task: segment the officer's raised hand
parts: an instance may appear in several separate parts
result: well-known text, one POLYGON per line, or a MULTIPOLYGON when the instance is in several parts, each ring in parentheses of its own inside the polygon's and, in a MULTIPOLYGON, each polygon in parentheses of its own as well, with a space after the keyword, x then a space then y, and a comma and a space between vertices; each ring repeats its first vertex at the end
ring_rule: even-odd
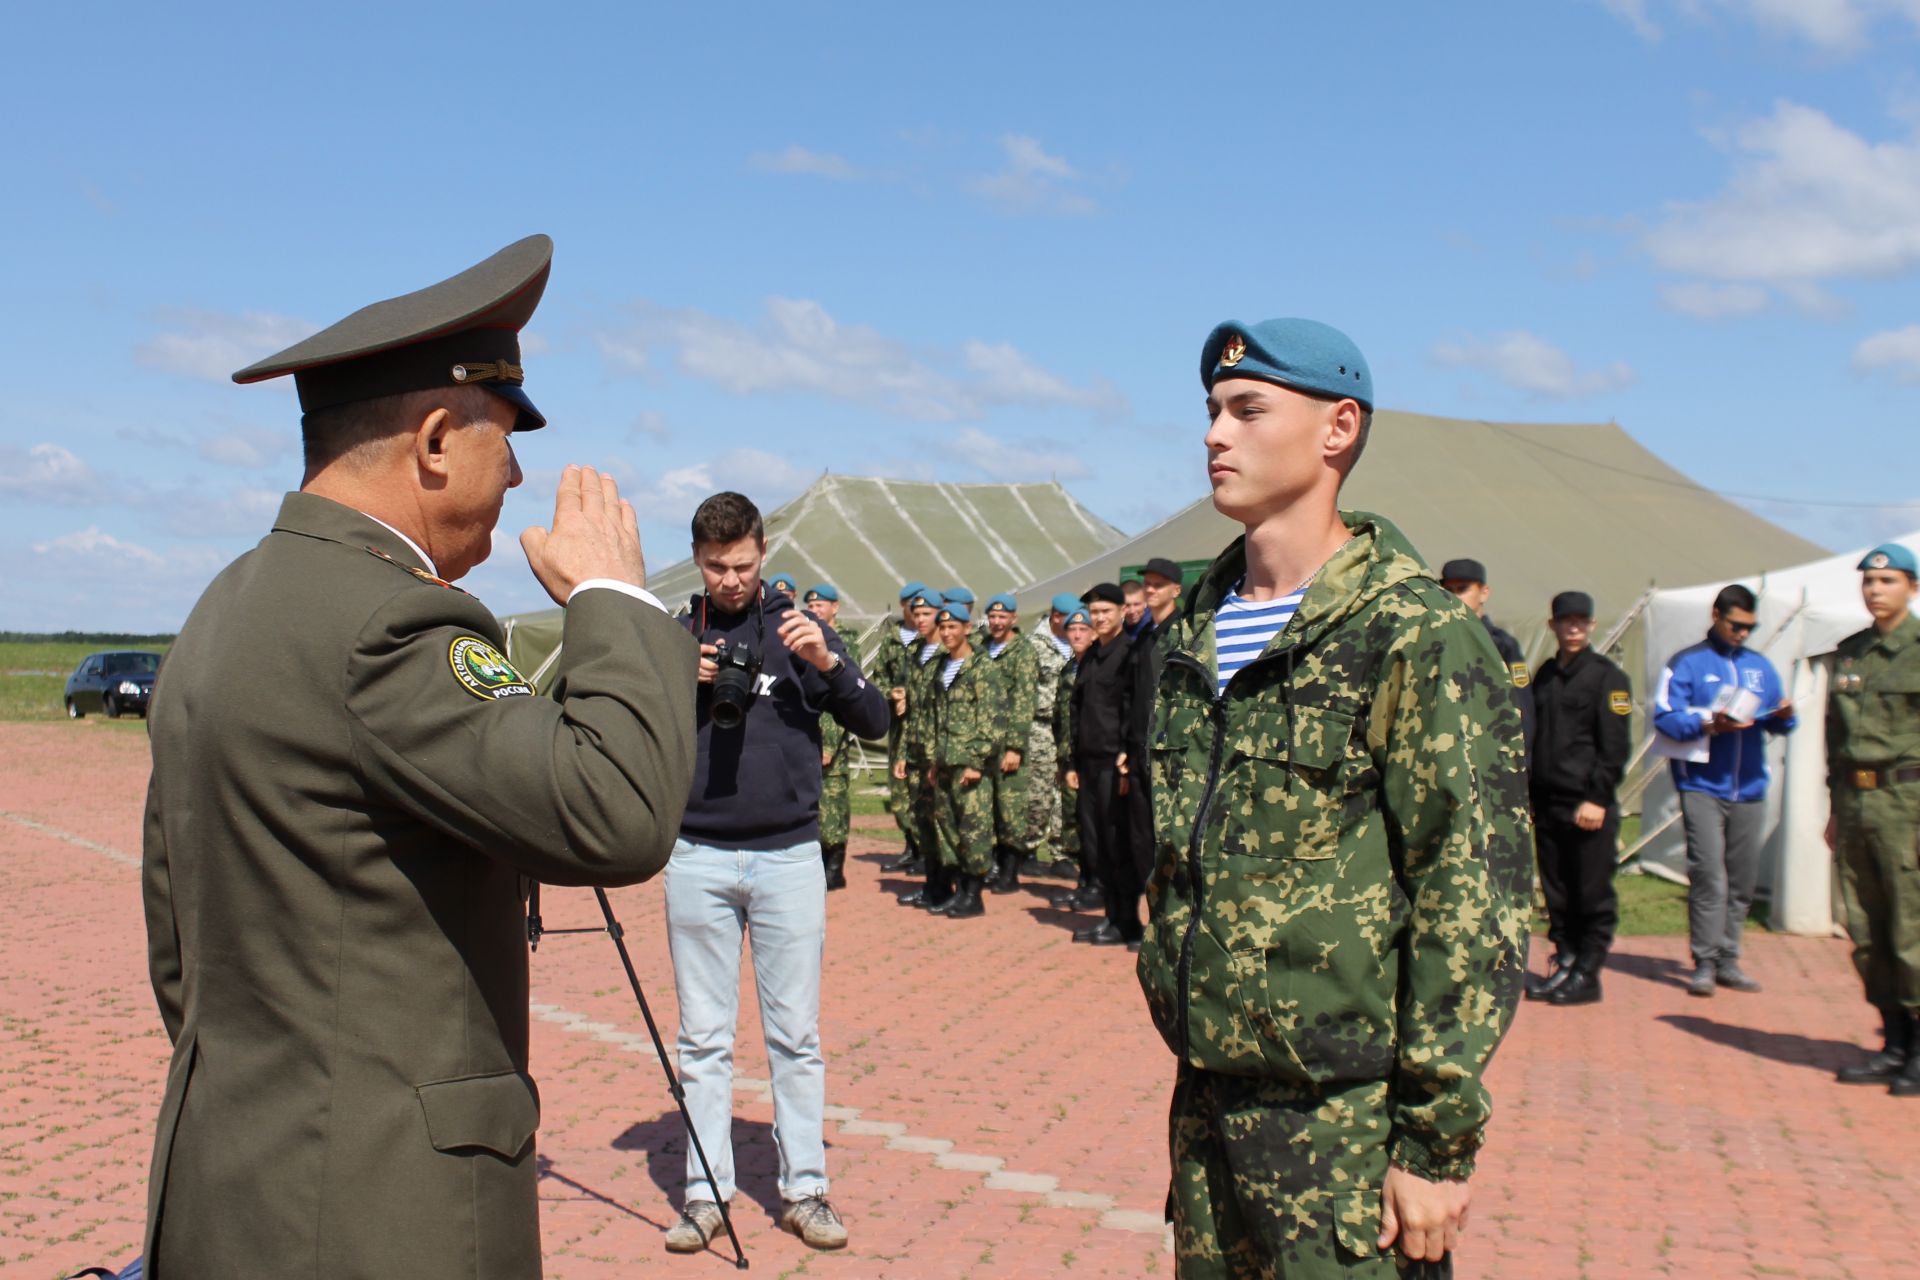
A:
POLYGON ((820 671, 825 671, 831 664, 833 655, 828 648, 820 625, 812 615, 801 611, 790 612, 776 634, 794 655, 820 671))
POLYGON ((587 580, 604 579, 645 587, 645 566, 635 512, 629 503, 620 498, 614 478, 589 467, 570 465, 563 470, 557 490, 552 529, 535 526, 523 531, 520 541, 532 572, 556 602, 564 606, 574 589, 587 580))

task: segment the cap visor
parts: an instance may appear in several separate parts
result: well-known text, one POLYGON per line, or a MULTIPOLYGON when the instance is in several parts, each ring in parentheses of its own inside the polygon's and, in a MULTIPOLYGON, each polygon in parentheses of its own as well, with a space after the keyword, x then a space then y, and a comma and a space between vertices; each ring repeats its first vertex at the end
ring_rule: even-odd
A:
POLYGON ((486 390, 508 402, 518 410, 518 415, 514 428, 515 432, 531 431, 547 425, 547 419, 534 405, 520 385, 506 382, 489 382, 482 384, 486 390))

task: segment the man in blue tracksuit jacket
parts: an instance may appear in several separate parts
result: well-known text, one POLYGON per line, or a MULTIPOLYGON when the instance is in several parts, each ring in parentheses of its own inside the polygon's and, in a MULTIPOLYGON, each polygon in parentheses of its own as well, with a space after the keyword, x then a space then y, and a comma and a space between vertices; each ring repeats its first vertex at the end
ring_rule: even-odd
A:
POLYGON ((1738 967, 1742 930, 1757 880, 1769 777, 1766 735, 1790 732, 1797 723, 1777 672, 1765 657, 1744 647, 1756 624, 1756 598, 1748 588, 1732 584, 1717 594, 1708 638, 1674 655, 1664 672, 1655 701, 1654 728, 1667 738, 1687 744, 1708 738, 1708 758, 1703 762, 1675 758, 1671 763, 1673 781, 1680 798, 1687 845, 1690 939, 1694 971, 1686 987, 1691 995, 1710 997, 1718 985, 1745 992, 1757 992, 1761 986, 1738 967))

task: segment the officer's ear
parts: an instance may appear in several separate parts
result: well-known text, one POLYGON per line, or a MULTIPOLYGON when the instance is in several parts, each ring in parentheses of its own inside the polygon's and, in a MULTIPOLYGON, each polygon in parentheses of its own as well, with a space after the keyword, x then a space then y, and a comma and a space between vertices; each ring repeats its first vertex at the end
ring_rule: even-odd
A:
POLYGON ((454 414, 444 407, 436 407, 419 420, 413 431, 413 450, 416 463, 423 480, 432 487, 441 487, 446 483, 450 470, 448 451, 449 441, 459 424, 454 414))

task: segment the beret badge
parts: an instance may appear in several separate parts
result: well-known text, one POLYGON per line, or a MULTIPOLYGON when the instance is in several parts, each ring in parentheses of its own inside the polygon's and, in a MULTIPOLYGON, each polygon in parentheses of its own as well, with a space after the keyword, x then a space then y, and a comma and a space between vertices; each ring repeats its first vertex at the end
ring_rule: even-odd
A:
POLYGON ((1219 358, 1220 366, 1231 367, 1238 365, 1244 358, 1246 353, 1246 344, 1243 337, 1235 334, 1227 343, 1223 349, 1219 358))
POLYGON ((1888 556, 1884 553, 1876 553, 1868 558, 1868 567, 1874 569, 1884 569, 1889 565, 1890 561, 1888 556))

